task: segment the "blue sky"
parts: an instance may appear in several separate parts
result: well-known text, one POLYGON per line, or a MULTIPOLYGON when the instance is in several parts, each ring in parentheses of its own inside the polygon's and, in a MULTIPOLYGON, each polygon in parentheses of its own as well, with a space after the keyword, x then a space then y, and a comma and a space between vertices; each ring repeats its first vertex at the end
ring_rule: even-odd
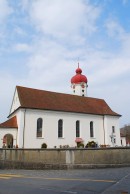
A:
POLYGON ((5 118, 8 116, 15 87, 17 85, 42 89, 52 91, 67 93, 71 93, 70 82, 71 77, 75 74, 75 70, 79 61, 81 67, 88 80, 88 96, 92 97, 105 99, 105 100, 114 111, 122 115, 120 122, 120 126, 130 123, 130 51, 130 0, 0 0, 0 84, 0 123, 7 119, 5 118))

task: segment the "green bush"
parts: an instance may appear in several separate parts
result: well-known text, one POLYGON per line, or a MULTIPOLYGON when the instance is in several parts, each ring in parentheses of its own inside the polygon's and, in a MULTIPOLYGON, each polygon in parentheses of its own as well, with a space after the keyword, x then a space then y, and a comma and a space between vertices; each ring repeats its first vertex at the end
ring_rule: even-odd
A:
POLYGON ((41 148, 47 148, 47 144, 45 143, 44 142, 41 146, 41 148))
POLYGON ((77 147, 80 148, 84 148, 84 144, 82 143, 77 143, 77 147))
POLYGON ((85 147, 87 148, 90 147, 90 148, 97 147, 97 146, 96 142, 92 141, 91 141, 87 143, 85 147))

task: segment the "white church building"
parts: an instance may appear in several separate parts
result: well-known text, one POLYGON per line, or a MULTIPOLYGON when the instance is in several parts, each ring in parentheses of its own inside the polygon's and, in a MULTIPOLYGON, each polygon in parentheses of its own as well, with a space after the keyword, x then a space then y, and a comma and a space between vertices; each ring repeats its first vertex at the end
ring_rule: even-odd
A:
POLYGON ((119 121, 120 115, 112 110, 108 105, 103 99, 93 98, 87 96, 87 83, 88 81, 86 76, 82 74, 82 70, 78 67, 76 70, 76 74, 71 79, 72 94, 66 94, 36 89, 18 86, 16 86, 8 118, 8 120, 0 124, 0 147, 4 147, 33 148, 41 148, 42 143, 46 143, 48 148, 60 147, 67 145, 70 147, 76 147, 78 142, 82 142, 85 146, 89 141, 93 141, 100 145, 121 146, 120 138, 119 121))

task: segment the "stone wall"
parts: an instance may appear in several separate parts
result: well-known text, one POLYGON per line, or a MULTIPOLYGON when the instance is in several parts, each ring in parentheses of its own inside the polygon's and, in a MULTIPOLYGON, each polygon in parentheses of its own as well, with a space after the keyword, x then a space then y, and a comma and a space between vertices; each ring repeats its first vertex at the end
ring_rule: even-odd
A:
POLYGON ((59 169, 80 168, 88 168, 109 167, 115 167, 126 166, 130 166, 130 148, 126 147, 122 148, 113 148, 91 149, 0 149, 0 167, 1 169, 6 168, 15 168, 34 169, 59 169))

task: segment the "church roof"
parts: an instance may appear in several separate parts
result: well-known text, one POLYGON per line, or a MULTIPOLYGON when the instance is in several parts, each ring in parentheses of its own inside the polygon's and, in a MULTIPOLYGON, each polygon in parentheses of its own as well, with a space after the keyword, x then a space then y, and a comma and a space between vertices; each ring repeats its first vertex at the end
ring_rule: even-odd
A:
POLYGON ((0 128, 18 128, 17 121, 17 119, 15 115, 14 117, 13 117, 6 121, 0 124, 0 128))
POLYGON ((112 111, 105 101, 102 99, 93 98, 67 94, 53 92, 35 89, 18 86, 16 86, 21 106, 19 108, 41 109, 44 110, 61 111, 79 113, 90 114, 103 115, 122 116, 112 111))

